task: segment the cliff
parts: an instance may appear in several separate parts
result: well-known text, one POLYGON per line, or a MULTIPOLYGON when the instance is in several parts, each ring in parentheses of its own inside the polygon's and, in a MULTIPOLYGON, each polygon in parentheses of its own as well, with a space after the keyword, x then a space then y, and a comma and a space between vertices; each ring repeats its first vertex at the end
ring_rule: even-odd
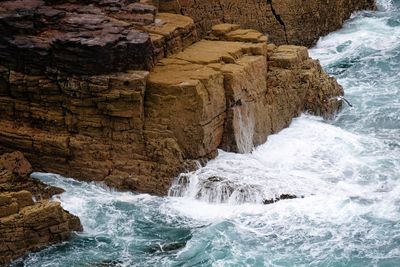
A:
POLYGON ((333 78, 327 76, 316 61, 309 58, 306 47, 268 45, 265 35, 253 30, 240 29, 238 25, 230 24, 216 25, 206 39, 197 42, 197 33, 192 19, 181 15, 158 13, 149 5, 121 1, 101 2, 95 1, 89 6, 66 2, 23 0, 0 3, 0 24, 6 34, 1 36, 0 99, 0 146, 3 151, 20 150, 26 155, 36 169, 93 181, 103 181, 114 187, 165 195, 173 178, 184 170, 196 168, 197 162, 213 158, 219 148, 231 151, 248 152, 254 146, 265 142, 268 135, 288 126, 294 117, 305 111, 328 117, 333 115, 342 104, 334 99, 344 92, 333 78), (129 11, 125 14, 110 12, 116 8, 129 11))
POLYGON ((20 152, 1 155, 0 160, 0 265, 6 264, 15 259, 24 255, 29 252, 41 249, 49 245, 68 240, 72 231, 78 231, 82 230, 79 218, 70 214, 62 209, 59 203, 47 200, 52 195, 60 191, 56 188, 52 188, 31 179, 28 176, 32 170, 30 163, 24 158, 20 152), (42 200, 35 202, 33 198, 42 200))
POLYGON ((8 153, 0 155, 0 193, 27 191, 31 192, 31 193, 36 200, 50 199, 52 196, 63 193, 65 191, 63 189, 47 185, 35 179, 29 177, 33 170, 31 165, 25 158, 22 153, 17 151, 18 152, 8 153))
POLYGON ((313 45, 320 37, 340 28, 345 20, 349 18, 354 11, 375 8, 375 0, 309 0, 305 1, 291 0, 182 0, 159 0, 158 3, 160 11, 176 13, 188 16, 193 18, 195 22, 197 30, 201 36, 205 35, 211 28, 214 25, 222 23, 234 23, 246 28, 252 28, 269 35, 271 41, 277 44, 286 44, 303 45, 309 47, 313 45))

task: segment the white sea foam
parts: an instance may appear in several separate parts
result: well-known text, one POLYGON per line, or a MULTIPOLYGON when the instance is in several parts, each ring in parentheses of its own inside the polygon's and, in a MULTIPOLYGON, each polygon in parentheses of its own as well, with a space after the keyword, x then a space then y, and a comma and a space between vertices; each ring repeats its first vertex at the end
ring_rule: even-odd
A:
POLYGON ((290 127, 270 137, 265 144, 246 154, 237 154, 220 151, 219 156, 197 171, 182 175, 170 192, 175 196, 165 198, 125 192, 117 192, 93 183, 78 182, 49 174, 34 174, 44 182, 67 189, 59 198, 64 208, 81 217, 85 230, 70 242, 27 256, 25 266, 86 266, 99 263, 120 266, 400 266, 399 246, 400 242, 400 137, 400 83, 398 74, 400 70, 400 28, 397 2, 379 0, 379 12, 358 12, 341 30, 324 37, 310 53, 321 60, 324 67, 338 77, 354 107, 345 109, 335 121, 326 122, 319 118, 304 115, 294 120, 290 127), (263 205, 264 200, 280 196, 282 194, 291 194, 304 197, 263 205), (167 249, 172 243, 172 250, 167 249))

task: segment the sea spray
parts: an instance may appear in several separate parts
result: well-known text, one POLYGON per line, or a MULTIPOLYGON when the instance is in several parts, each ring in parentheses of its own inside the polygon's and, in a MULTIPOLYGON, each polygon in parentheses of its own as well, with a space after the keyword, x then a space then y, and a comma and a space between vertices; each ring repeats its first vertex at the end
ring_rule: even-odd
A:
POLYGON ((160 197, 124 192, 117 192, 94 183, 79 182, 49 174, 34 175, 47 183, 67 189, 59 198, 64 208, 81 217, 85 232, 77 235, 69 242, 29 255, 24 261, 25 266, 88 266, 92 265, 121 266, 400 266, 400 98, 400 42, 400 18, 399 1, 379 1, 380 12, 357 12, 343 29, 322 38, 310 54, 320 60, 326 70, 337 77, 345 89, 347 99, 353 104, 352 108, 346 107, 336 120, 328 121, 304 115, 294 120, 290 127, 269 138, 268 142, 245 154, 221 152, 217 158, 198 170, 181 176, 183 186, 169 197, 160 197), (262 201, 282 194, 293 194, 305 198, 287 199, 266 205, 262 201), (221 185, 208 189, 208 182, 221 185), (239 188, 252 188, 246 191, 239 188))

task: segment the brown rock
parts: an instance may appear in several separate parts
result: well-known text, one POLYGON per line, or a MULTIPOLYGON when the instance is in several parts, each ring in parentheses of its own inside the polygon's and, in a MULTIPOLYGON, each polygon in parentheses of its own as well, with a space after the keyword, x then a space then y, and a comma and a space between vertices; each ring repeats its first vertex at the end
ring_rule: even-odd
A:
POLYGON ((29 191, 37 200, 42 199, 48 199, 57 194, 64 192, 64 190, 60 188, 49 186, 37 180, 33 179, 29 177, 32 171, 32 166, 25 158, 21 152, 16 151, 12 153, 6 153, 0 156, 0 193, 5 192, 23 192, 23 190, 29 191))
POLYGON ((192 20, 180 15, 158 14, 155 23, 141 27, 151 32, 153 42, 157 39, 161 55, 168 54, 167 58, 161 59, 150 72, 134 70, 98 75, 88 75, 56 74, 52 72, 29 74, 5 67, 0 67, 0 93, 0 147, 4 150, 21 150, 37 170, 57 173, 85 180, 104 182, 117 188, 160 194, 166 193, 173 178, 184 170, 196 168, 196 161, 205 161, 216 156, 218 147, 230 151, 249 152, 253 146, 264 143, 268 135, 288 126, 292 118, 305 111, 325 116, 335 113, 340 107, 339 102, 327 100, 344 93, 336 81, 323 73, 318 63, 308 57, 307 49, 303 47, 266 45, 267 38, 257 31, 240 29, 237 25, 227 24, 215 26, 207 39, 191 44, 194 39, 192 20))
POLYGON ((310 47, 322 36, 340 28, 345 20, 349 18, 352 12, 364 9, 375 9, 375 0, 336 0, 332 1, 326 0, 310 0, 306 1, 290 0, 279 1, 275 0, 205 0, 201 1, 191 0, 159 0, 159 10, 162 12, 168 12, 182 14, 193 18, 199 35, 203 37, 210 31, 213 25, 219 24, 224 22, 238 24, 244 28, 250 28, 269 35, 270 40, 277 44, 288 44, 302 45, 310 47))
POLYGON ((179 52, 183 50, 189 46, 197 40, 197 34, 193 20, 189 17, 176 14, 166 13, 157 13, 154 23, 144 26, 143 29, 150 33, 151 39, 153 43, 156 56, 157 60, 173 54, 179 52))
POLYGON ((32 194, 26 190, 14 193, 0 193, 0 264, 3 265, 32 251, 36 251, 52 244, 68 240, 72 231, 81 231, 82 227, 78 217, 74 216, 63 210, 58 202, 44 201, 34 203, 32 199, 32 194))
POLYGON ((32 172, 32 167, 30 163, 25 159, 22 153, 17 151, 12 153, 4 154, 0 156, 0 163, 2 167, 6 170, 10 172, 18 177, 24 177, 30 175, 32 172))
MULTIPOLYGON (((120 1, 123 12, 127 12, 128 16, 114 16, 115 11, 112 3, 104 4, 99 3, 99 7, 67 4, 62 5, 45 5, 42 1, 34 0, 0 1, 0 30, 2 34, 0 40, 0 59, 3 65, 19 72, 34 74, 41 74, 47 72, 57 72, 86 75, 123 71, 130 69, 150 69, 154 63, 153 47, 148 33, 139 29, 140 26, 154 22, 155 7, 145 8, 142 4, 140 8, 134 4, 130 5, 126 2, 120 1), (151 14, 148 23, 142 23, 144 14, 151 14)), ((56 1, 48 1, 52 4, 56 1)))

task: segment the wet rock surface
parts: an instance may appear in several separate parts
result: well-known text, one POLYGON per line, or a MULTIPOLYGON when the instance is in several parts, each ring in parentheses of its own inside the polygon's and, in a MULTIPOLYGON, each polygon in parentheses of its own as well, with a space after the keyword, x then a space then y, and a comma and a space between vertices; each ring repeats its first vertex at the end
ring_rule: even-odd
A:
MULTIPOLYGON (((277 197, 271 199, 267 199, 263 200, 263 204, 266 205, 275 203, 282 200, 294 199, 299 198, 298 196, 290 194, 282 194, 277 197)), ((302 195, 300 198, 304 198, 302 195)))
POLYGON ((24 73, 4 66, 0 68, 0 126, 0 144, 5 150, 22 150, 36 170, 58 173, 80 179, 104 182, 113 187, 165 195, 173 178, 188 167, 192 169, 196 167, 195 161, 214 158, 219 148, 229 151, 248 152, 255 146, 265 142, 268 136, 288 126, 293 118, 306 111, 328 117, 340 110, 341 102, 328 100, 344 94, 342 88, 322 71, 317 61, 310 59, 306 48, 293 46, 275 46, 267 43, 267 38, 262 34, 250 29, 240 29, 238 25, 226 24, 216 26, 206 39, 188 46, 185 36, 193 37, 191 20, 178 15, 159 15, 166 24, 150 26, 154 34, 162 36, 164 51, 172 51, 167 44, 177 42, 180 51, 160 60, 150 72, 134 70, 98 75, 73 75, 48 73, 35 75, 24 73))
POLYGON ((0 264, 6 264, 32 251, 36 251, 49 245, 68 240, 72 231, 81 231, 82 229, 79 218, 62 209, 60 203, 47 200, 54 194, 62 193, 62 189, 47 186, 39 182, 27 177, 32 170, 30 163, 23 156, 21 152, 7 153, 0 156, 0 264))
POLYGON ((211 203, 230 203, 235 204, 252 203, 268 205, 279 201, 300 198, 304 198, 303 194, 299 196, 295 194, 285 193, 272 193, 264 189, 269 189, 257 184, 242 183, 244 182, 237 178, 230 179, 226 177, 216 176, 202 176, 204 175, 197 176, 193 173, 189 174, 181 174, 174 183, 169 192, 171 196, 179 197, 186 196, 191 186, 195 193, 191 196, 199 200, 211 203))

